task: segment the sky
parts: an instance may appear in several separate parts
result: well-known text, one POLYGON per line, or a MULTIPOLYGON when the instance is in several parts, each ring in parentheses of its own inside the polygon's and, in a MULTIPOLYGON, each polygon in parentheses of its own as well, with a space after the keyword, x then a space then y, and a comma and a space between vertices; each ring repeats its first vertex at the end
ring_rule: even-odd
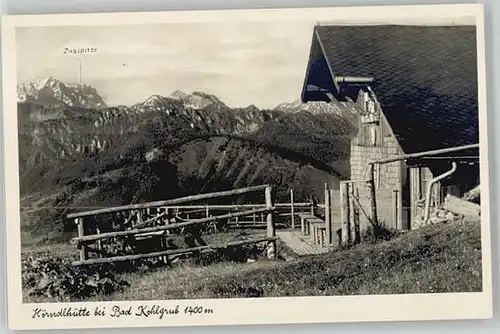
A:
POLYGON ((82 63, 82 81, 95 87, 108 105, 130 104, 142 101, 154 94, 167 96, 177 89, 187 92, 199 91, 214 94, 230 106, 243 106, 254 104, 260 107, 274 106, 282 102, 299 99, 307 64, 314 23, 251 23, 233 24, 221 23, 199 24, 167 24, 136 27, 127 26, 113 27, 53 27, 17 28, 18 83, 53 76, 68 84, 77 82, 79 77, 79 57, 82 63), (62 54, 65 47, 92 47, 97 49, 96 53, 80 56, 62 54))
POLYGON ((65 83, 78 83, 80 62, 82 66, 82 81, 95 87, 108 105, 131 104, 140 102, 155 94, 167 96, 176 90, 187 92, 200 91, 216 95, 229 106, 238 107, 253 104, 261 108, 271 108, 283 102, 291 102, 299 99, 305 74, 315 21, 191 23, 168 23, 133 26, 85 26, 19 27, 16 31, 17 53, 17 74, 19 83, 53 76, 65 83), (96 48, 98 52, 81 56, 63 54, 65 47, 96 48))

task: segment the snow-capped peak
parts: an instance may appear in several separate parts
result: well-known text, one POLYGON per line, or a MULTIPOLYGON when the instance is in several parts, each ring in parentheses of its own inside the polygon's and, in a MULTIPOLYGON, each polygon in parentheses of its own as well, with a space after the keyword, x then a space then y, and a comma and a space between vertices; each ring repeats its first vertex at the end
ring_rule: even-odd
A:
POLYGON ((307 111, 314 114, 335 114, 341 116, 346 112, 352 113, 355 108, 354 106, 348 106, 349 103, 336 101, 330 102, 331 103, 320 101, 313 101, 305 103, 299 100, 297 100, 292 102, 282 103, 276 106, 273 110, 278 110, 288 112, 296 112, 307 111))
POLYGON ((29 101, 38 102, 44 104, 48 104, 63 103, 72 107, 93 108, 101 108, 106 107, 106 105, 95 89, 91 86, 87 84, 66 84, 62 82, 57 78, 50 76, 49 77, 26 82, 18 85, 17 89, 18 95, 18 99, 20 102, 29 101))
POLYGON ((188 94, 180 90, 177 90, 173 92, 169 97, 173 99, 177 99, 178 100, 188 98, 190 97, 190 94, 188 94))
POLYGON ((304 104, 299 100, 295 100, 297 101, 289 102, 285 102, 278 105, 273 109, 277 110, 284 110, 295 109, 300 107, 304 104))
POLYGON ((57 79, 55 77, 49 76, 49 77, 35 81, 38 85, 38 87, 52 87, 63 84, 57 79))
POLYGON ((182 102, 185 107, 189 107, 195 109, 203 109, 210 105, 215 105, 219 107, 228 107, 214 95, 195 91, 190 94, 184 92, 179 90, 175 90, 169 97, 176 100, 182 102))
POLYGON ((152 95, 146 100, 141 104, 144 106, 154 106, 158 104, 163 102, 165 98, 159 95, 152 95))

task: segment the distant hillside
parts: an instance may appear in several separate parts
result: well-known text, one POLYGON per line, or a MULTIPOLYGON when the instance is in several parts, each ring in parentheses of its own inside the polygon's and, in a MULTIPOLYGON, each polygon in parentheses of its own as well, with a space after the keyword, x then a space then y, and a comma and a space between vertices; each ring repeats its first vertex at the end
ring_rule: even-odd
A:
POLYGON ((258 184, 272 184, 277 185, 277 198, 286 202, 289 198, 289 189, 294 187, 296 199, 307 201, 311 194, 320 195, 326 181, 333 186, 338 186, 339 178, 328 170, 321 169, 306 160, 296 158, 279 149, 271 149, 261 146, 255 142, 239 139, 220 137, 214 137, 203 140, 194 140, 182 146, 170 156, 169 162, 177 167, 179 184, 180 188, 189 193, 214 191, 223 189, 238 188, 258 184))
MULTIPOLYGON (((352 111, 353 107, 343 103, 330 104, 313 102, 315 103, 288 105, 288 110, 282 105, 280 110, 286 112, 267 122, 257 130, 249 135, 248 137, 270 145, 285 148, 291 151, 297 152, 315 161, 329 166, 333 169, 332 173, 342 178, 348 177, 350 173, 349 161, 350 141, 356 131, 355 115, 352 111)), ((319 167, 324 169, 329 167, 319 167)))
POLYGON ((92 113, 94 109, 88 109, 80 107, 71 107, 61 102, 56 102, 49 104, 41 104, 38 102, 18 102, 18 120, 19 126, 23 126, 38 122, 59 119, 68 119, 80 117, 88 113, 92 113))
POLYGON ((340 179, 348 177, 349 138, 355 130, 352 106, 320 104, 316 106, 284 105, 272 110, 260 110, 256 107, 230 108, 213 95, 197 92, 188 94, 177 91, 170 97, 155 95, 140 103, 130 106, 109 107, 97 109, 84 109, 63 104, 42 105, 31 102, 18 103, 19 122, 20 176, 23 212, 24 231, 31 234, 38 230, 42 221, 50 220, 51 224, 44 224, 43 238, 47 237, 49 231, 64 229, 57 221, 63 214, 83 207, 110 206, 170 198, 194 193, 214 191, 265 183, 276 185, 279 201, 288 201, 288 191, 293 186, 298 200, 307 200, 313 195, 321 199, 324 182, 337 186, 340 179), (41 115, 53 115, 45 121, 41 115), (58 207, 62 209, 37 209, 42 208, 58 207))
POLYGON ((129 107, 123 106, 109 108, 85 110, 61 104, 51 105, 41 105, 28 102, 18 104, 20 145, 20 168, 22 173, 45 165, 52 166, 54 162, 100 156, 106 160, 122 159, 126 154, 141 155, 146 153, 137 151, 137 145, 143 146, 145 150, 152 150, 157 145, 163 146, 178 145, 196 138, 217 135, 239 137, 252 140, 264 146, 280 148, 302 154, 306 160, 310 158, 334 169, 339 176, 347 176, 345 164, 348 158, 349 138, 354 131, 353 116, 349 109, 344 107, 343 113, 338 113, 338 107, 332 106, 332 112, 325 108, 326 104, 321 105, 321 112, 307 110, 297 112, 294 106, 294 113, 284 108, 280 110, 260 110, 254 106, 243 108, 229 108, 214 96, 198 93, 191 95, 176 92, 176 99, 157 96, 152 96, 144 102, 129 107), (192 109, 193 100, 205 109, 192 109), (44 117, 50 118, 44 121, 44 117))
POLYGON ((21 117, 24 121, 19 122, 19 132, 21 143, 20 152, 21 156, 20 163, 21 171, 30 170, 38 166, 51 165, 57 161, 87 158, 99 155, 103 158, 123 159, 128 153, 136 156, 145 155, 144 151, 138 151, 137 145, 151 150, 157 145, 164 146, 175 145, 200 136, 215 135, 241 135, 250 133, 262 126, 265 121, 277 116, 274 112, 256 110, 236 109, 219 110, 217 106, 209 105, 201 110, 186 107, 178 100, 157 96, 153 96, 146 101, 130 107, 123 106, 94 110, 90 109, 83 113, 77 108, 63 106, 58 110, 52 105, 43 107, 27 102, 18 104, 18 114, 34 114, 39 109, 43 109, 38 114, 56 109, 63 117, 33 123, 28 117, 21 117))

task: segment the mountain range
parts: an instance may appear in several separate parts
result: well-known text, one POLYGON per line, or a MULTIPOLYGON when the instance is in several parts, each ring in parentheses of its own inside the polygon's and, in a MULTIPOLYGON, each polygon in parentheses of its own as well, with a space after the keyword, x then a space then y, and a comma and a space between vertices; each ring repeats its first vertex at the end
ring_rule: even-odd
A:
POLYGON ((339 180, 349 177, 349 143, 356 130, 356 106, 346 103, 283 103, 272 109, 260 109, 253 105, 237 108, 229 107, 214 95, 201 92, 186 93, 178 90, 168 96, 154 95, 142 102, 127 106, 108 107, 94 88, 89 85, 67 85, 54 78, 18 85, 18 100, 19 163, 23 232, 30 236, 24 239, 39 242, 53 241, 64 234, 66 226, 61 220, 63 214, 85 207, 111 206, 177 197, 194 193, 214 191, 266 183, 276 185, 276 201, 288 201, 288 190, 293 187, 296 200, 307 200, 312 196, 321 197, 325 182, 337 187, 339 180))
POLYGON ((33 102, 41 104, 56 104, 63 103, 71 107, 94 108, 105 108, 106 104, 101 97, 93 87, 87 84, 66 84, 53 77, 46 78, 27 82, 18 85, 17 89, 18 97, 18 101, 23 102, 33 102))

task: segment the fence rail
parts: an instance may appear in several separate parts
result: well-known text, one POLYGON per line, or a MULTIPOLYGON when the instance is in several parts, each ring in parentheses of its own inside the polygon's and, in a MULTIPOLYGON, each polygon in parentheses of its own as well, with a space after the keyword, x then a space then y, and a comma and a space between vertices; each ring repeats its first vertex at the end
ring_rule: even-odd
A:
POLYGON ((270 185, 259 185, 261 186, 256 186, 225 191, 202 194, 194 195, 178 198, 167 200, 145 203, 135 204, 108 208, 76 213, 68 214, 66 218, 79 218, 88 216, 92 216, 123 211, 129 211, 141 209, 164 207, 178 204, 216 198, 233 196, 248 193, 265 190, 270 185))
POLYGON ((77 266, 81 265, 98 264, 125 261, 140 260, 138 259, 161 257, 171 255, 177 255, 218 249, 239 246, 248 244, 263 243, 261 242, 275 243, 277 237, 268 237, 256 239, 233 242, 226 243, 218 245, 210 245, 191 248, 186 249, 168 250, 161 251, 144 254, 135 254, 131 255, 117 256, 109 258, 102 258, 74 261, 73 265, 77 266))
MULTIPOLYGON (((257 186, 212 193, 201 194, 168 200, 115 207, 69 214, 66 218, 74 220, 78 227, 78 237, 70 239, 70 243, 75 245, 80 251, 80 260, 72 263, 76 265, 83 265, 150 258, 157 257, 168 263, 168 256, 223 248, 254 243, 267 242, 267 258, 272 259, 276 258, 276 224, 274 216, 280 216, 277 213, 278 207, 282 209, 309 208, 310 203, 283 203, 273 206, 272 187, 268 185, 257 186), (197 225, 208 224, 251 216, 255 218, 258 214, 265 215, 266 238, 262 238, 228 243, 220 245, 211 245, 189 246, 184 249, 168 249, 169 231, 176 231, 197 225), (129 238, 130 236, 143 238, 154 237, 159 238, 161 250, 153 251, 128 255, 111 255, 102 249, 102 241, 119 238, 129 238), (180 206, 175 204, 180 204, 215 198, 234 196, 263 190, 265 203, 236 205, 186 205, 180 206), (89 228, 87 220, 111 213, 113 214, 112 231, 102 231, 98 223, 94 224, 93 232, 87 233, 89 228), (204 213, 206 217, 196 218, 181 218, 173 212, 180 208, 192 210, 186 214, 204 213), (216 215, 210 214, 218 210, 226 210, 230 213, 216 215), (90 258, 89 253, 96 254, 99 258, 90 258), (89 246, 97 242, 97 248, 89 246), (232 212, 239 209, 247 209, 242 211, 232 212)), ((189 228, 187 233, 199 235, 199 228, 194 232, 189 228)), ((264 222, 263 216, 260 221, 264 222)))
MULTIPOLYGON (((276 209, 272 207, 271 208, 267 208, 244 211, 237 213, 192 220, 185 222, 146 228, 135 228, 137 229, 106 233, 84 236, 80 236, 71 240, 71 244, 78 244, 87 242, 91 242, 99 240, 132 235, 175 229, 197 224, 201 224, 234 217, 241 217, 250 215, 256 213, 268 213, 273 211, 276 209)), ((148 221, 154 221, 152 219, 148 221)))

